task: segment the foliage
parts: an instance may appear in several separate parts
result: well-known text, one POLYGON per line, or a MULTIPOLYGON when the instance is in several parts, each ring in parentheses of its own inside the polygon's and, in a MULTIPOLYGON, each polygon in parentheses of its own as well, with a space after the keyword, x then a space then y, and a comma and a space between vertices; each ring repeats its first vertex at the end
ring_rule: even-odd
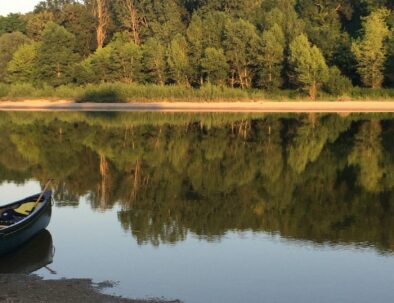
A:
POLYGON ((282 85, 282 75, 281 75, 285 59, 284 53, 285 49, 285 37, 283 32, 279 25, 275 23, 272 28, 263 32, 262 43, 263 44, 261 58, 259 58, 261 62, 262 66, 260 73, 260 81, 262 86, 269 89, 278 88, 282 85))
POLYGON ((363 19, 363 28, 364 36, 362 40, 360 39, 355 41, 352 46, 353 52, 358 62, 358 70, 363 82, 367 87, 380 88, 383 82, 384 77, 383 72, 384 67, 387 57, 387 51, 385 41, 389 34, 389 29, 385 21, 389 14, 388 9, 380 9, 371 13, 371 15, 363 19))
POLYGON ((204 53, 204 56, 201 61, 201 66, 204 74, 209 82, 218 85, 224 85, 228 75, 229 71, 229 66, 227 62, 226 63, 226 59, 223 49, 207 48, 204 53))
POLYGON ((13 32, 11 33, 3 34, 0 38, 0 81, 4 81, 7 75, 7 66, 12 59, 13 55, 18 49, 22 45, 29 42, 29 39, 23 34, 19 32, 13 32))
POLYGON ((22 17, 20 14, 10 14, 7 16, 0 16, 0 36, 5 33, 9 33, 16 32, 26 33, 26 26, 27 26, 26 22, 22 17))
POLYGON ((90 89, 86 90, 81 96, 75 100, 79 103, 89 102, 100 103, 112 103, 126 102, 126 99, 122 96, 120 95, 119 91, 110 87, 102 87, 104 88, 90 89))
POLYGON ((79 57, 75 50, 75 38, 72 34, 68 32, 62 27, 52 22, 49 22, 46 27, 42 35, 42 40, 38 46, 37 50, 36 67, 36 76, 38 81, 54 86, 58 86, 70 83, 73 76, 73 70, 74 66, 78 61, 79 57))
POLYGON ((328 79, 328 68, 321 52, 316 46, 312 46, 305 35, 300 35, 290 44, 290 62, 294 68, 297 81, 301 84, 303 88, 307 90, 312 100, 315 100, 317 96, 318 90, 328 79))
POLYGON ((328 93, 333 96, 340 96, 345 94, 349 94, 352 90, 352 84, 351 80, 341 74, 341 72, 336 66, 329 68, 329 73, 327 81, 325 82, 323 87, 324 91, 328 93))
POLYGON ((188 46, 185 37, 179 34, 171 41, 168 51, 168 66, 172 81, 179 85, 189 86, 190 82, 191 68, 190 62, 188 56, 188 46))
MULTIPOLYGON (((37 43, 37 54, 34 65, 27 64, 25 73, 34 79, 34 85, 77 85, 120 81, 128 83, 191 86, 196 88, 203 87, 208 79, 213 83, 244 89, 265 89, 267 95, 299 95, 295 89, 304 88, 313 99, 317 96, 319 89, 328 78, 325 92, 336 95, 343 91, 344 87, 332 88, 342 80, 335 67, 356 85, 379 88, 383 85, 388 88, 393 87, 394 45, 394 8, 390 1, 344 0, 339 1, 327 0, 317 2, 312 0, 248 0, 242 1, 206 0, 202 1, 186 0, 170 0, 166 1, 150 0, 83 0, 42 0, 33 11, 25 14, 11 14, 0 18, 0 40, 23 34, 37 43), (298 52, 306 61, 302 63, 294 57, 294 46, 301 35, 307 39, 298 45, 298 52), (56 23, 62 30, 53 30, 56 23), (52 34, 48 34, 48 28, 52 28, 52 34), (329 67, 331 76, 327 78, 329 67)), ((0 54, 0 82, 20 81, 16 78, 7 78, 7 66, 20 45, 2 47, 0 54)), ((30 55, 25 61, 31 62, 34 58, 30 55)))

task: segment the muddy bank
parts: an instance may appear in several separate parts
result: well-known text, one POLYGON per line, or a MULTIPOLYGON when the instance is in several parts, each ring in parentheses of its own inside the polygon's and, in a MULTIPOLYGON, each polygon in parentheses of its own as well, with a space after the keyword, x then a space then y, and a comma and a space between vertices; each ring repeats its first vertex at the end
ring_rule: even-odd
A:
POLYGON ((180 303, 180 301, 143 300, 133 300, 106 295, 99 293, 100 289, 110 287, 112 283, 104 283, 94 286, 90 280, 52 280, 46 281, 36 276, 16 275, 0 275, 0 302, 9 303, 50 303, 54 302, 59 303, 75 303, 79 302, 88 303, 162 303, 180 303))

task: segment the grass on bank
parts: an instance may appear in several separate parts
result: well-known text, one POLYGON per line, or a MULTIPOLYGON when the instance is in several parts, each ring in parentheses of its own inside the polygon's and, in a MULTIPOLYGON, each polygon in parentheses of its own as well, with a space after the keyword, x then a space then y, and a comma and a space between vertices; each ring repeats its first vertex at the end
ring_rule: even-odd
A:
MULTIPOLYGON (((295 90, 289 90, 267 91, 254 89, 244 90, 236 88, 222 87, 211 85, 206 85, 198 89, 189 88, 180 86, 168 86, 148 85, 116 83, 112 83, 92 84, 84 86, 75 86, 71 85, 56 87, 56 88, 48 86, 35 87, 27 83, 22 84, 0 84, 0 99, 5 100, 48 99, 62 99, 73 100, 77 102, 115 103, 124 102, 165 101, 188 101, 192 102, 227 101, 274 100, 272 101, 310 100, 304 92, 295 90)), ((320 95, 319 100, 339 101, 362 100, 394 100, 394 89, 377 89, 379 90, 355 87, 349 92, 341 96, 335 96, 324 94, 320 95)))

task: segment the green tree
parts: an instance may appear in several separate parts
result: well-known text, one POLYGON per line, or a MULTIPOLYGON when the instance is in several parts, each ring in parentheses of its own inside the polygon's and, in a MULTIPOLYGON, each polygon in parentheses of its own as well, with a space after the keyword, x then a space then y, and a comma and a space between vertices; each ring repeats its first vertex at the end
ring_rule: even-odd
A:
POLYGON ((129 42, 129 40, 126 34, 117 34, 114 39, 114 41, 110 43, 111 52, 110 54, 111 70, 108 71, 111 76, 111 81, 121 81, 127 83, 132 83, 141 78, 141 74, 140 76, 142 65, 141 63, 142 59, 142 51, 140 47, 133 42, 129 42))
POLYGON ((89 79, 94 82, 108 82, 121 81, 129 84, 137 81, 141 79, 142 59, 142 51, 140 47, 128 39, 127 33, 120 33, 115 36, 113 41, 103 48, 97 49, 95 53, 88 57, 80 66, 84 72, 84 78, 89 79))
POLYGON ((143 0, 141 3, 141 9, 144 13, 144 19, 148 26, 142 29, 141 34, 143 38, 154 37, 160 40, 165 45, 169 44, 178 33, 184 35, 186 27, 184 22, 182 21, 186 19, 187 12, 178 0, 168 0, 164 1, 160 0, 143 0))
POLYGON ((75 37, 62 27, 52 22, 49 22, 46 27, 42 35, 42 40, 38 47, 38 53, 36 62, 37 80, 40 82, 55 86, 57 86, 70 83, 73 78, 73 69, 80 58, 74 49, 75 45, 75 37))
POLYGON ((191 67, 188 55, 188 47, 187 42, 184 36, 178 34, 171 42, 168 51, 168 65, 171 78, 174 81, 178 84, 183 85, 190 86, 190 81, 191 67))
POLYGON ((371 13, 372 14, 363 19, 363 31, 364 35, 363 38, 355 41, 352 46, 352 50, 358 62, 358 66, 357 70, 361 77, 363 84, 366 86, 374 88, 381 88, 384 77, 383 74, 384 67, 387 57, 387 53, 386 40, 389 35, 389 29, 385 20, 389 15, 389 11, 386 9, 379 9, 371 13))
POLYGON ((108 82, 112 80, 111 72, 112 68, 111 54, 113 50, 111 45, 107 45, 106 47, 102 48, 98 48, 96 51, 83 61, 79 65, 80 72, 83 76, 84 82, 108 82))
POLYGON ((14 54, 12 59, 9 63, 7 67, 7 81, 11 82, 30 83, 34 81, 37 56, 38 42, 32 42, 34 43, 25 44, 20 47, 14 54))
POLYGON ((313 0, 299 0, 297 6, 300 16, 306 25, 305 27, 306 33, 312 43, 321 49, 325 57, 329 62, 333 62, 340 46, 342 45, 343 36, 341 19, 348 20, 351 18, 352 4, 350 0, 322 0, 317 2, 313 0))
POLYGON ((347 93, 351 93, 350 92, 352 88, 352 84, 351 80, 344 76, 342 74, 338 67, 334 66, 329 69, 329 75, 326 82, 324 84, 323 89, 328 93, 333 96, 340 96, 347 93))
POLYGON ((328 68, 323 55, 317 47, 311 45, 306 35, 300 35, 290 44, 290 57, 289 59, 290 63, 294 69, 297 82, 306 90, 307 90, 312 100, 315 100, 317 96, 319 88, 324 84, 328 77, 328 68))
POLYGON ((29 39, 23 34, 19 32, 15 32, 11 33, 7 33, 0 36, 0 81, 4 81, 7 74, 7 65, 11 60, 15 51, 22 45, 29 42, 29 39))
POLYGON ((262 39, 262 53, 259 59, 261 61, 260 80, 263 87, 268 88, 276 88, 280 87, 282 83, 282 79, 281 74, 283 68, 285 57, 284 53, 285 49, 285 37, 283 32, 280 26, 274 23, 274 26, 269 30, 264 31, 262 39))
POLYGON ((26 33, 26 21, 24 20, 22 15, 18 14, 10 14, 7 16, 0 16, 0 36, 5 33, 9 33, 16 32, 26 33))
POLYGON ((112 5, 121 28, 129 33, 130 40, 139 46, 141 43, 141 37, 142 29, 148 25, 145 16, 141 7, 142 1, 128 0, 115 0, 117 1, 112 1, 112 5))
POLYGON ((224 85, 228 76, 229 70, 229 66, 226 60, 227 60, 223 50, 214 48, 207 48, 204 53, 204 56, 201 61, 202 70, 206 77, 208 81, 214 84, 219 85, 224 85))
POLYGON ((231 78, 231 85, 237 84, 242 88, 248 88, 252 86, 253 70, 255 68, 257 55, 259 51, 259 47, 261 40, 254 25, 249 22, 242 19, 229 21, 225 24, 224 39, 223 43, 226 55, 230 64, 231 78))
POLYGON ((155 38, 149 38, 143 46, 143 65, 147 80, 160 85, 164 85, 166 81, 166 51, 165 47, 161 44, 159 40, 155 38))
POLYGON ((295 11, 296 0, 268 0, 263 2, 260 14, 259 15, 258 26, 264 30, 270 30, 276 23, 280 26, 284 34, 286 39, 287 45, 297 37, 305 31, 305 23, 299 16, 296 10, 295 11))
POLYGON ((35 14, 31 14, 26 15, 27 24, 27 28, 26 31, 28 36, 36 41, 40 40, 43 32, 49 22, 54 22, 55 18, 52 12, 46 11, 45 11, 35 14))
POLYGON ((203 47, 204 47, 203 43, 204 39, 204 27, 202 18, 198 14, 193 14, 191 21, 187 29, 186 34, 187 40, 189 44, 189 54, 190 62, 193 72, 193 77, 192 81, 199 84, 202 84, 201 61, 204 51, 203 47))
POLYGON ((65 4, 62 9, 58 14, 57 20, 58 24, 64 27, 68 31, 74 35, 76 39, 76 49, 81 56, 86 57, 92 52, 96 49, 97 45, 96 34, 96 21, 93 12, 86 6, 80 3, 74 3, 72 4, 65 4))

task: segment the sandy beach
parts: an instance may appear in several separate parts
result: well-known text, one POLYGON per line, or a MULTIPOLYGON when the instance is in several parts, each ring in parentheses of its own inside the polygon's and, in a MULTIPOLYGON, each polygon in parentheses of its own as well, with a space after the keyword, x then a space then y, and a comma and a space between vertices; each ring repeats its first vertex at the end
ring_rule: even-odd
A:
POLYGON ((354 113, 372 112, 381 113, 385 113, 394 112, 394 101, 337 101, 333 102, 325 101, 312 102, 304 101, 295 101, 277 102, 267 101, 245 102, 178 102, 124 103, 76 103, 72 101, 64 100, 53 101, 43 100, 27 100, 23 101, 4 101, 0 102, 0 111, 100 111, 161 112, 249 112, 292 113, 354 113))

